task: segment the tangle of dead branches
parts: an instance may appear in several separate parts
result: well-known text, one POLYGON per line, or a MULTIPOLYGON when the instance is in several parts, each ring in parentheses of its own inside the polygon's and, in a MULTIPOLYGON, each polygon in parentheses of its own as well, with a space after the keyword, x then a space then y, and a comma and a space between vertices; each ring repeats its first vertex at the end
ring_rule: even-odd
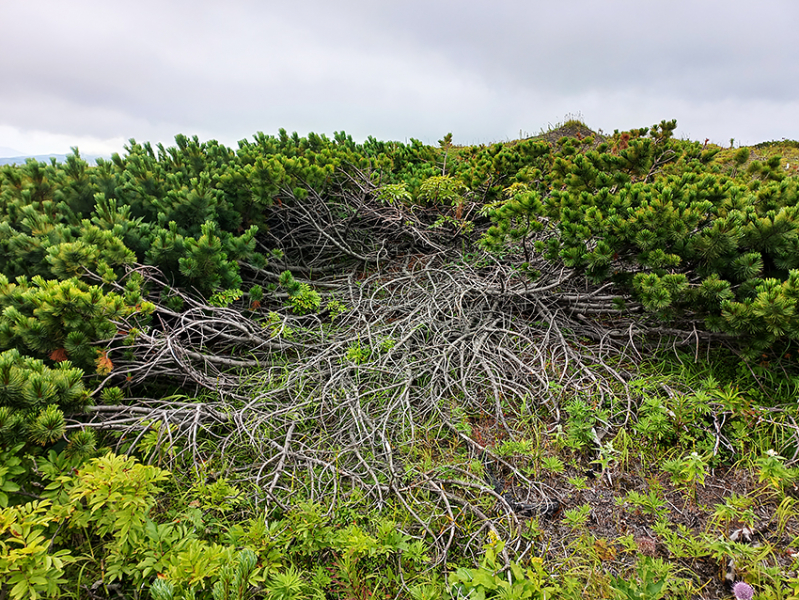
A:
MULTIPOLYGON (((323 197, 312 192, 305 201, 284 202, 274 215, 268 243, 283 250, 283 262, 265 270, 248 269, 253 282, 273 283, 282 269, 291 269, 322 294, 322 312, 297 316, 283 306, 284 296, 277 291, 257 309, 242 302, 220 308, 183 293, 184 311, 177 313, 159 304, 153 321, 128 348, 114 346, 115 370, 103 385, 125 384, 135 390, 171 386, 194 392, 195 398, 130 398, 125 405, 95 407, 89 418, 73 425, 118 431, 131 453, 148 432, 156 432, 169 457, 226 465, 225 477, 252 485, 255 505, 288 507, 302 497, 334 506, 357 489, 377 506, 398 505, 414 518, 417 532, 433 540, 441 562, 456 545, 459 552, 479 553, 485 528, 513 541, 507 548, 524 553, 531 542, 522 542, 520 508, 545 515, 559 496, 496 448, 500 442, 520 442, 536 418, 545 428, 559 425, 565 400, 579 398, 607 408, 606 429, 628 420, 634 411, 626 367, 638 360, 641 337, 654 329, 639 312, 615 310, 610 286, 590 287, 571 271, 540 261, 537 277, 480 251, 461 230, 430 229, 430 208, 393 206, 376 201, 367 183, 323 197), (465 521, 479 524, 464 537, 458 527, 465 521)), ((138 267, 155 298, 167 284, 154 268, 138 267)), ((691 343, 695 332, 661 331, 666 335, 691 343)))

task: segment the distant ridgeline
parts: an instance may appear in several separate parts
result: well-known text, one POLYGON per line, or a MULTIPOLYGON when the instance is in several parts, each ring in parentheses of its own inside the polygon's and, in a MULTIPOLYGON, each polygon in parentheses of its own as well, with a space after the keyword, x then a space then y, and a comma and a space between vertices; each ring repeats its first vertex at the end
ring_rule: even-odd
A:
MULTIPOLYGON (((234 149, 178 134, 174 148, 129 142, 124 157, 116 154, 91 168, 77 153, 55 161, 32 161, 0 167, 0 350, 15 349, 2 373, 16 372, 26 357, 42 361, 41 378, 66 358, 77 368, 104 370, 106 353, 94 343, 115 336, 112 320, 138 314, 145 324, 157 298, 177 314, 183 303, 171 290, 224 304, 243 297, 252 304, 282 306, 287 296, 304 311, 319 309, 309 287, 282 272, 333 271, 359 261, 377 266, 399 253, 430 252, 445 245, 474 252, 486 250, 536 276, 532 264, 545 258, 597 284, 612 282, 614 289, 663 319, 737 336, 748 355, 784 350, 799 338, 799 227, 795 168, 780 161, 778 144, 768 145, 760 157, 748 148, 728 149, 674 138, 675 121, 601 137, 577 122, 526 140, 479 146, 455 146, 449 134, 436 146, 369 139, 358 144, 348 135, 258 135, 234 149), (435 245, 410 231, 368 256, 353 249, 362 212, 345 198, 384 207, 401 206, 439 236, 435 245), (317 227, 341 253, 336 260, 320 267, 298 247, 287 246, 275 232, 294 226, 280 216, 287 205, 300 211, 311 198, 326 209, 315 216, 317 227), (142 265, 158 268, 158 276, 145 278, 142 265)), ((49 404, 33 393, 18 406, 49 404)), ((67 392, 63 405, 80 401, 67 392)))
MULTIPOLYGON (((63 154, 45 154, 43 155, 24 155, 9 157, 0 157, 0 165, 22 165, 27 161, 32 159, 41 162, 49 163, 53 160, 59 163, 64 163, 69 155, 63 154)), ((99 155, 83 155, 82 158, 87 161, 88 164, 94 164, 98 158, 110 158, 99 155)))

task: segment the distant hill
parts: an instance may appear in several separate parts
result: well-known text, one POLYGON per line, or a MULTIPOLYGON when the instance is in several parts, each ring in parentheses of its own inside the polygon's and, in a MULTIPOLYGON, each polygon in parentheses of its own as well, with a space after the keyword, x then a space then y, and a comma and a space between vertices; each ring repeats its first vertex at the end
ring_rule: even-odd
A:
MULTIPOLYGON (((0 157, 0 165, 14 164, 21 165, 31 158, 35 159, 40 162, 50 163, 51 158, 53 158, 60 163, 66 162, 67 154, 46 154, 42 155, 26 155, 10 157, 0 157)), ((81 155, 81 158, 87 162, 91 166, 95 166, 97 158, 109 159, 109 156, 91 155, 81 155)))
POLYGON ((13 156, 17 156, 23 154, 23 153, 15 149, 8 147, 0 146, 0 157, 13 156))
POLYGON ((606 141, 606 136, 594 131, 579 120, 572 119, 540 133, 540 134, 526 138, 536 140, 545 141, 549 143, 555 143, 560 139, 564 137, 570 137, 580 139, 584 139, 588 137, 592 137, 599 143, 606 141))

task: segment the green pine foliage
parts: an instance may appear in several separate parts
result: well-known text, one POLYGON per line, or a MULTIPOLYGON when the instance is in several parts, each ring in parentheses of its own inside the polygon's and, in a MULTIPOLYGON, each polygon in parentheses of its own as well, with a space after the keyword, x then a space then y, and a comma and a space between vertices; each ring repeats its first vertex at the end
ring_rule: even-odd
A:
MULTIPOLYGON (((240 259, 261 267, 266 262, 254 249, 253 237, 264 213, 243 220, 243 211, 252 212, 252 207, 237 207, 243 191, 228 188, 230 181, 245 174, 228 173, 229 162, 240 168, 233 152, 214 143, 204 144, 178 136, 176 149, 159 149, 158 157, 149 144, 139 145, 132 139, 125 159, 115 155, 112 161, 100 161, 97 167, 89 168, 75 152, 64 165, 45 165, 32 160, 20 167, 4 166, 0 196, 0 272, 12 279, 21 275, 65 279, 81 277, 92 271, 110 282, 124 275, 127 267, 138 261, 159 267, 171 279, 209 296, 216 287, 236 287, 240 259)), ((278 173, 269 192, 275 193, 281 177, 278 173)))
POLYGON ((320 307, 321 303, 321 298, 318 292, 312 289, 308 283, 304 282, 300 282, 295 279, 290 271, 285 271, 280 275, 279 282, 281 286, 288 294, 288 305, 294 313, 302 315, 317 311, 320 307))
MULTIPOLYGON (((66 430, 65 414, 79 414, 92 401, 83 383, 84 373, 107 372, 113 367, 106 350, 97 349, 96 342, 107 342, 117 336, 116 321, 125 317, 149 314, 155 306, 142 300, 136 281, 131 281, 125 297, 114 292, 106 293, 98 286, 91 286, 75 278, 64 280, 45 280, 38 275, 29 280, 22 275, 13 283, 0 273, 0 350, 5 350, 0 356, 0 445, 23 439, 32 444, 45 446, 63 438, 66 430), (132 306, 126 300, 138 303, 132 306)), ((78 433, 71 448, 78 454, 86 454, 93 441, 78 433)))
MULTIPOLYGON (((576 140, 567 139, 553 155, 551 171, 542 177, 546 185, 530 192, 529 188, 508 188, 508 198, 486 208, 494 224, 482 240, 488 248, 500 249, 507 242, 519 243, 526 254, 531 238, 543 229, 551 233, 546 241, 537 241, 534 248, 549 259, 579 270, 596 282, 610 280, 633 293, 647 309, 666 318, 692 314, 704 319, 708 329, 743 335, 755 354, 783 339, 799 341, 794 290, 799 272, 799 188, 795 179, 786 179, 779 169, 779 159, 752 163, 743 175, 711 168, 717 149, 711 151, 694 142, 673 139, 674 121, 618 135, 592 150, 583 151, 576 140)), ((737 168, 747 160, 749 155, 738 151, 734 160, 737 168)))
MULTIPOLYGON (((0 445, 7 445, 24 439, 33 444, 47 445, 63 437, 65 433, 64 414, 78 413, 91 403, 91 399, 83 384, 83 371, 65 360, 53 368, 47 367, 43 361, 22 355, 14 348, 0 354, 0 445)), ((78 445, 85 444, 79 440, 78 445)))
MULTIPOLYGON (((75 364, 83 368, 91 368, 97 356, 97 350, 92 343, 113 338, 117 328, 112 322, 134 313, 137 309, 126 302, 126 298, 114 292, 106 293, 98 286, 90 286, 77 279, 59 280, 45 280, 40 276, 34 276, 30 281, 22 275, 12 284, 5 275, 0 274, 0 349, 16 348, 37 357, 44 358, 57 353, 53 360, 69 359, 75 364)), ((140 295, 133 289, 129 299, 138 303, 138 310, 145 314, 153 310, 153 305, 142 301, 140 295)))

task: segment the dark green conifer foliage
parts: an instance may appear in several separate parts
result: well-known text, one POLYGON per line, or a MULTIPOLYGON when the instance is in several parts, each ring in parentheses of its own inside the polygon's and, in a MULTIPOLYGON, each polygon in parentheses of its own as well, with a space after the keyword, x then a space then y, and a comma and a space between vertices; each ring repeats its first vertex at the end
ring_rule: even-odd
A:
POLYGON ((87 217, 92 211, 95 204, 95 190, 90 176, 89 165, 81 158, 77 148, 72 148, 72 154, 68 155, 60 173, 61 184, 54 194, 54 198, 68 206, 71 212, 81 217, 87 217))
POLYGON ((179 265, 180 273, 186 278, 187 283, 207 295, 220 288, 225 289, 237 288, 241 282, 235 263, 229 261, 221 240, 215 233, 215 226, 213 222, 206 222, 202 227, 202 234, 198 239, 187 238, 185 244, 185 256, 179 259, 179 265))
MULTIPOLYGON (((114 293, 104 294, 101 288, 87 285, 76 279, 60 281, 43 279, 39 275, 29 281, 21 276, 12 284, 4 275, 0 275, 0 348, 18 348, 42 358, 47 357, 58 350, 65 350, 65 357, 81 367, 93 370, 97 351, 91 344, 97 341, 111 339, 114 335, 117 327, 111 322, 135 311, 122 297, 114 293)), ((145 303, 141 307, 144 312, 152 310, 152 306, 145 303)))
POLYGON ((0 354, 0 444, 8 444, 23 440, 34 444, 45 445, 63 437, 65 430, 64 414, 80 412, 92 402, 82 383, 83 371, 73 366, 70 361, 62 361, 54 368, 46 367, 43 361, 23 356, 14 348, 0 354))
MULTIPOLYGON (((687 309, 703 316, 711 329, 749 335, 753 353, 785 338, 799 341, 792 282, 799 264, 799 229, 796 179, 786 180, 777 158, 749 163, 748 179, 742 182, 705 170, 719 150, 703 148, 699 143, 673 140, 674 121, 652 127, 614 135, 613 144, 581 154, 575 140, 565 140, 554 154, 547 185, 537 201, 520 202, 518 194, 486 208, 494 223, 483 239, 489 248, 499 248, 508 241, 519 243, 526 254, 528 236, 547 226, 555 234, 536 248, 550 259, 581 271, 597 282, 610 278, 631 290, 647 309, 669 319, 687 309)), ((734 156, 738 168, 750 157, 748 151, 734 156)))

